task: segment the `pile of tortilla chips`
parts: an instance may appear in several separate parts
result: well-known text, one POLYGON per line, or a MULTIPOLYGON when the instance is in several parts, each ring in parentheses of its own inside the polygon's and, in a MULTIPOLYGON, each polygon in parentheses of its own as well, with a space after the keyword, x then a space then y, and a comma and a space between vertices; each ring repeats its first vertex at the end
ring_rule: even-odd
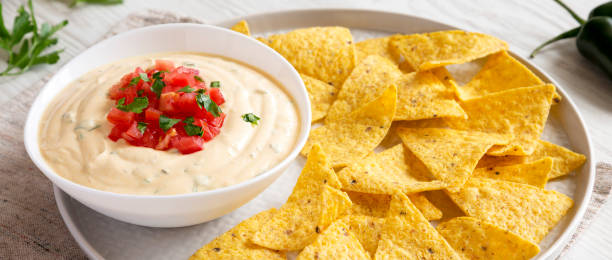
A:
MULTIPOLYGON (((548 181, 567 175, 585 162, 585 156, 540 139, 550 108, 561 100, 554 86, 545 83, 508 53, 506 43, 492 36, 461 31, 442 31, 422 34, 396 35, 354 43, 350 31, 342 27, 312 27, 259 39, 283 55, 301 74, 310 96, 314 127, 302 152, 307 158, 306 164, 288 201, 278 209, 272 209, 253 216, 198 250, 191 259, 255 259, 286 258, 286 254, 297 254, 297 259, 528 259, 540 253, 539 243, 573 205, 572 199, 556 191, 544 189, 548 181), (467 84, 459 85, 444 66, 469 62, 481 58, 487 59, 481 69, 467 84)), ((248 25, 242 20, 234 29, 249 35, 248 25)))

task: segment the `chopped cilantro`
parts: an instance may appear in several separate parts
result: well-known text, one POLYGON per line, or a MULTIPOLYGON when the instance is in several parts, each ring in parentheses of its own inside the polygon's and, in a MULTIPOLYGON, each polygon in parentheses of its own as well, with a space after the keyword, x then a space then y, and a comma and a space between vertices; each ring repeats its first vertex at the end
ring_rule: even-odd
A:
POLYGON ((194 120, 194 118, 192 117, 188 117, 182 122, 186 124, 183 127, 188 136, 201 136, 203 135, 203 131, 202 127, 198 126, 193 124, 194 120))
POLYGON ((261 118, 252 113, 242 114, 242 119, 246 122, 251 123, 253 126, 258 125, 258 121, 261 118))
POLYGON ((139 74, 140 78, 141 79, 145 82, 149 82, 150 81, 147 74, 145 73, 141 73, 139 74))
POLYGON ((142 89, 141 89, 137 91, 137 94, 139 97, 143 95, 144 94, 144 90, 142 89))
POLYGON ((162 90, 166 85, 162 79, 160 78, 155 78, 155 74, 154 76, 154 80, 155 79, 151 87, 151 91, 155 93, 159 97, 161 94, 162 90))
POLYGON ((133 86, 139 83, 141 79, 140 76, 139 76, 132 78, 130 81, 129 86, 133 86))
POLYGON ((199 89, 194 92, 201 94, 203 94, 207 91, 204 89, 199 89))
POLYGON ((166 131, 176 124, 182 120, 179 119, 169 118, 163 115, 161 115, 159 119, 159 125, 162 130, 166 131))
POLYGON ((194 79, 199 82, 204 82, 204 81, 200 76, 196 75, 195 74, 194 79))
POLYGON ((142 122, 137 122, 137 129, 142 133, 144 133, 147 127, 148 123, 142 122))
POLYGON ((178 92, 190 93, 194 91, 195 89, 191 87, 188 85, 178 90, 178 92))
POLYGON ((125 102, 125 98, 121 98, 118 102, 116 107, 120 110, 127 112, 141 113, 143 109, 144 109, 148 106, 149 102, 147 97, 136 97, 132 102, 132 103, 126 105, 125 102))
POLYGON ((186 118, 182 121, 186 124, 191 124, 195 121, 193 116, 191 116, 186 118))
POLYGON ((215 117, 219 117, 222 112, 218 105, 207 95, 200 93, 196 96, 196 101, 199 107, 203 108, 209 112, 215 117))
POLYGON ((210 87, 215 88, 219 88, 221 86, 220 81, 212 81, 210 85, 210 87))

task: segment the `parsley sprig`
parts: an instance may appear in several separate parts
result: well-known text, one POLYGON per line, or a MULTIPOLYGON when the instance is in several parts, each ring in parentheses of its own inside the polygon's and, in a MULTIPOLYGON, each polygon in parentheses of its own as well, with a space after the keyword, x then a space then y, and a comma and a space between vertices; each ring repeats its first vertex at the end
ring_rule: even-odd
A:
POLYGON ((4 19, 2 16, 2 5, 0 2, 0 48, 5 50, 8 54, 7 66, 0 74, 0 76, 10 76, 19 75, 27 71, 33 66, 41 64, 55 64, 60 59, 59 54, 64 50, 57 50, 49 52, 45 52, 48 48, 58 44, 58 39, 52 37, 55 33, 67 25, 69 21, 65 20, 55 25, 51 25, 47 23, 43 23, 39 29, 35 16, 32 1, 28 0, 28 4, 29 13, 22 4, 17 11, 17 15, 14 19, 13 29, 10 31, 4 26, 4 19))
POLYGON ((242 117, 243 121, 250 123, 254 126, 258 125, 258 121, 260 120, 260 117, 252 113, 245 113, 247 114, 243 114, 242 117))
POLYGON ((129 104, 125 104, 126 98, 125 100, 125 97, 118 100, 117 105, 116 104, 117 109, 127 112, 142 113, 143 109, 147 108, 148 104, 149 104, 148 99, 147 97, 138 97, 134 98, 132 102, 129 104))
POLYGON ((199 107, 203 108, 209 112, 215 117, 219 117, 222 112, 220 107, 211 99, 209 95, 207 95, 202 92, 198 92, 197 96, 196 97, 196 101, 199 107))

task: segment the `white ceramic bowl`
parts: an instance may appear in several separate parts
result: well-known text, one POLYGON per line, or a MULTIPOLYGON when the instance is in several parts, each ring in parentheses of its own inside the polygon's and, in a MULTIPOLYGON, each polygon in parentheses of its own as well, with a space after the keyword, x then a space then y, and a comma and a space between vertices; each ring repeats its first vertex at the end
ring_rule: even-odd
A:
POLYGON ((220 27, 191 24, 167 24, 142 28, 117 35, 93 46, 70 61, 52 77, 35 100, 29 112, 24 131, 24 141, 26 149, 33 162, 52 182, 78 201, 99 212, 116 219, 139 225, 154 227, 176 227, 192 225, 208 221, 227 214, 252 199, 267 187, 286 170, 287 166, 297 155, 307 140, 311 120, 309 98, 299 75, 289 63, 272 49, 252 38, 220 27), (168 51, 184 51, 214 54, 238 60, 258 68, 271 76, 284 86, 287 92, 295 101, 300 118, 300 125, 298 139, 293 149, 285 159, 259 176, 235 185, 208 191, 186 194, 163 196, 153 196, 121 194, 98 190, 77 184, 58 175, 46 162, 42 157, 39 148, 38 131, 41 117, 47 106, 62 89, 85 73, 102 65, 128 57, 168 51))

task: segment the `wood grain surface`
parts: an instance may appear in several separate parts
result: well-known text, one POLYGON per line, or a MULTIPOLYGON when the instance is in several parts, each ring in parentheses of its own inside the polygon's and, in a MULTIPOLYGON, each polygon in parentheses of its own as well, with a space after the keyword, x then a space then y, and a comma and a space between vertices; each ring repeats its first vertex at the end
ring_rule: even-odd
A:
MULTIPOLYGON (((36 93, 35 83, 57 70, 66 62, 100 39, 111 27, 130 13, 146 9, 163 10, 194 17, 209 23, 260 12, 307 8, 345 7, 394 11, 425 17, 467 29, 494 35, 508 42, 512 50, 522 56, 527 56, 532 49, 544 40, 577 25, 568 14, 551 0, 528 1, 514 0, 434 1, 416 0, 389 1, 361 0, 357 1, 255 0, 241 1, 235 0, 201 1, 124 0, 125 4, 114 6, 83 5, 75 8, 68 8, 68 0, 34 0, 38 20, 55 23, 68 18, 70 25, 58 33, 61 48, 66 48, 59 63, 51 66, 41 66, 19 77, 0 78, 0 105, 6 109, 0 115, 0 146, 6 147, 0 155, 0 242, 0 252, 7 253, 9 259, 37 255, 39 259, 85 258, 64 227, 52 196, 50 182, 29 175, 41 174, 27 158, 23 147, 21 130, 24 118, 8 120, 6 113, 25 113, 30 104, 16 101, 32 100, 36 93), (21 233, 11 233, 8 227, 25 223, 30 228, 21 233), (8 201, 9 193, 22 193, 19 201, 8 201), (15 241, 26 244, 26 249, 16 249, 15 241), (20 215, 15 215, 10 209, 22 209, 20 215)), ((577 105, 586 123, 593 140, 596 161, 612 162, 612 81, 578 53, 573 40, 567 40, 553 45, 542 51, 533 61, 560 83, 577 105)), ((612 259, 612 205, 607 204, 565 259, 612 259)), ((605 1, 583 0, 565 0, 580 15, 586 17, 590 9, 605 1)), ((16 9, 26 0, 1 0, 4 7, 3 13, 10 27, 16 9)))

